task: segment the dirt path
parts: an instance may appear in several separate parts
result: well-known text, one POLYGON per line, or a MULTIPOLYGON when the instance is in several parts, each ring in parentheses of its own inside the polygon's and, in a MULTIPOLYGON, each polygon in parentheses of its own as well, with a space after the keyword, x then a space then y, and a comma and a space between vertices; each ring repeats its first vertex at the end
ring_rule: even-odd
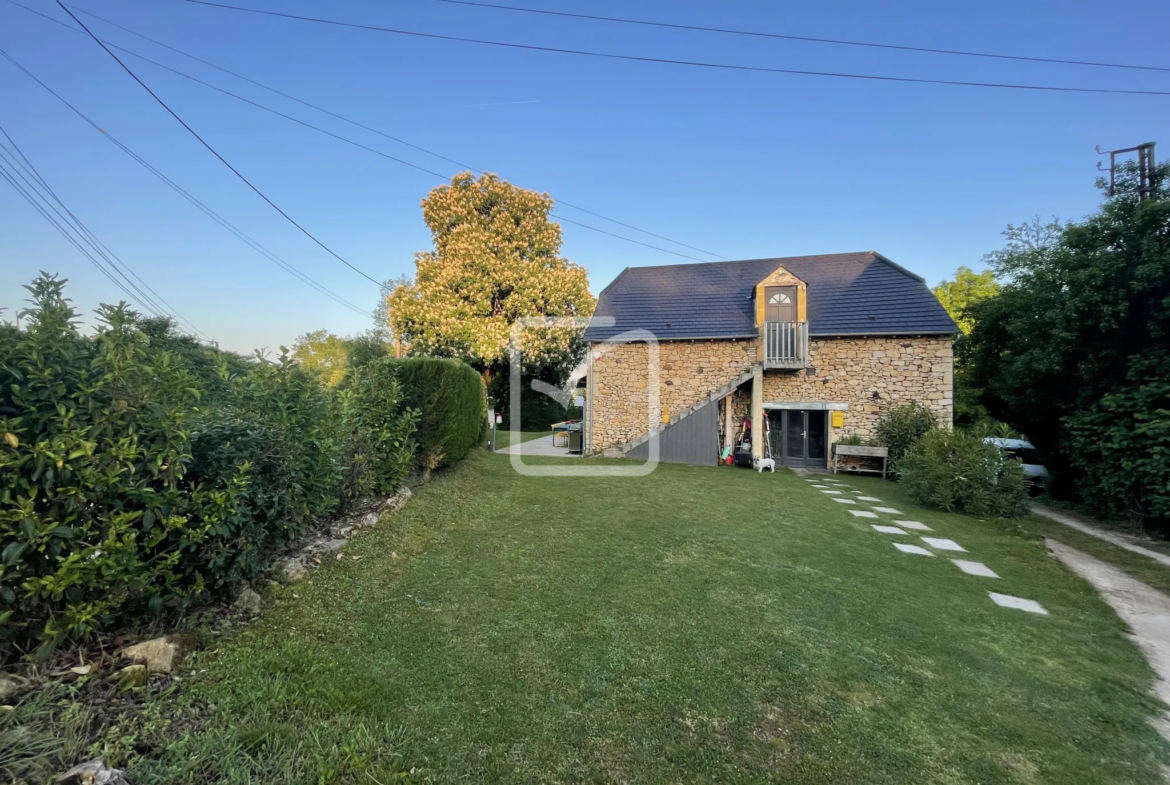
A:
POLYGON ((1034 513, 1129 551, 1143 555, 1165 565, 1170 567, 1170 556, 1149 549, 1135 543, 1135 537, 1103 530, 1070 513, 1059 511, 1041 504, 1030 505, 1034 513))
MULTIPOLYGON (((1106 601, 1131 629, 1131 636, 1159 677, 1153 692, 1170 706, 1170 598, 1113 567, 1078 550, 1052 539, 1046 539, 1045 543, 1050 553, 1094 586, 1106 601)), ((1170 712, 1153 724, 1164 737, 1170 740, 1170 712)))

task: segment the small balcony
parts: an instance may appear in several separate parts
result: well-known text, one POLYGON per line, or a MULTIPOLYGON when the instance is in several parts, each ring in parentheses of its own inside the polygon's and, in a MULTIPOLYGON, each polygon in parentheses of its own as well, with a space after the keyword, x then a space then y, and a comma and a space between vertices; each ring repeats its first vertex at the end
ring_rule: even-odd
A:
POLYGON ((790 322, 768 321, 764 323, 763 334, 765 350, 763 368, 768 369, 787 369, 796 370, 806 368, 808 359, 808 322, 790 322))

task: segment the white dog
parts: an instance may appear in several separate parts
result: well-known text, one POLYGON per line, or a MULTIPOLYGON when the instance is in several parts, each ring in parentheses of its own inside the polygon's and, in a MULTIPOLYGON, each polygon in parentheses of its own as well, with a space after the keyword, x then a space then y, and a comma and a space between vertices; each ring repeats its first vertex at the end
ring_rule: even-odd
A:
POLYGON ((766 467, 770 472, 774 473, 775 463, 774 459, 768 458, 760 458, 756 460, 756 469, 761 473, 766 467))

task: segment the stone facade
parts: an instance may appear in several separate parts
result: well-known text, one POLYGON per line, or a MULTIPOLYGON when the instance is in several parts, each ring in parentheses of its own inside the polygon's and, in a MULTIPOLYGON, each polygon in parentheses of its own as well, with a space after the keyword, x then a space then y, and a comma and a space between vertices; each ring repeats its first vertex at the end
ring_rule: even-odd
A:
POLYGON ((764 404, 804 402, 847 404, 843 426, 832 435, 857 435, 868 438, 875 435, 877 425, 886 410, 900 403, 916 401, 930 408, 944 425, 951 425, 953 410, 953 363, 952 340, 949 336, 911 338, 888 337, 815 339, 809 342, 809 368, 793 372, 767 371, 764 378, 764 404))
MULTIPOLYGON (((952 421, 953 359, 950 336, 922 337, 831 338, 810 340, 808 368, 797 371, 766 371, 763 380, 763 402, 833 404, 846 406, 843 428, 833 429, 831 441, 845 434, 872 437, 884 411, 899 403, 917 401, 932 409, 945 425, 952 421)), ((591 384, 592 450, 596 452, 626 443, 648 431, 648 350, 645 344, 624 344, 612 347, 594 344, 591 351, 603 353, 593 359, 591 384)), ((735 341, 677 341, 660 343, 659 407, 674 416, 756 365, 757 340, 735 341)))
MULTIPOLYGON (((602 354, 592 360, 591 400, 592 420, 592 449, 597 453, 609 447, 623 444, 649 431, 648 390, 649 372, 648 348, 643 342, 613 345, 593 344, 590 351, 602 354)), ((672 417, 737 377, 756 362, 756 341, 672 341, 659 343, 659 410, 655 421, 660 423, 664 408, 672 417)))

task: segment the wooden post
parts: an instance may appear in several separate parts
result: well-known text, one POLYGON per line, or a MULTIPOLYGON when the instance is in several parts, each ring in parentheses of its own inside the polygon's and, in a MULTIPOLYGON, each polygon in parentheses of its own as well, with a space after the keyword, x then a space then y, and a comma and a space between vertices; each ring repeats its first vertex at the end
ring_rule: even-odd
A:
POLYGON ((753 459, 763 458, 763 441, 764 437, 763 418, 763 371, 757 367, 753 373, 752 384, 751 418, 752 426, 752 453, 753 459))

